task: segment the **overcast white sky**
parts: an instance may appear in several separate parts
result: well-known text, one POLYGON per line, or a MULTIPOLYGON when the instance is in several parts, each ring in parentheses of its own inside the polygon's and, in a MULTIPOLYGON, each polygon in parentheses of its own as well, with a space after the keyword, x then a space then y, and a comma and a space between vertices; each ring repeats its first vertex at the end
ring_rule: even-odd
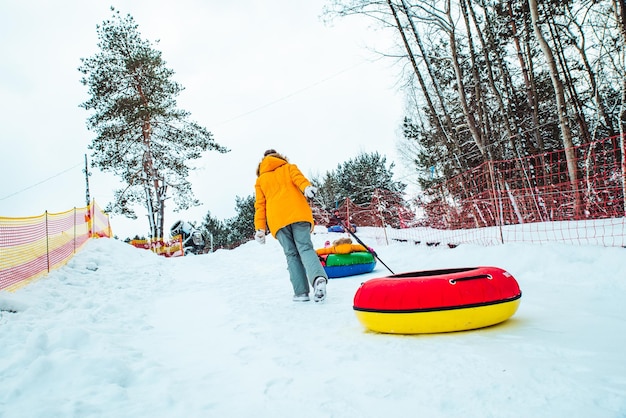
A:
MULTIPOLYGON (((110 6, 134 17, 144 39, 161 41, 155 45, 175 74, 173 79, 186 88, 178 98, 178 107, 191 112, 191 118, 212 131, 218 143, 232 149, 227 155, 211 152, 194 164, 200 168, 190 177, 197 197, 204 205, 178 215, 167 211, 166 229, 179 218, 199 222, 208 211, 220 220, 235 216, 235 197, 253 195, 256 166, 265 149, 274 148, 288 156, 307 176, 320 175, 362 152, 377 151, 401 167, 396 152, 405 100, 396 85, 400 68, 391 58, 381 59, 371 49, 384 49, 392 34, 371 27, 371 21, 355 17, 341 19, 328 26, 319 19, 327 0, 245 0, 233 2, 213 0, 181 0, 176 2, 157 0, 99 1, 68 0, 50 1, 4 1, 0 2, 0 168, 2 175, 0 190, 0 216, 15 217, 40 215, 85 206, 84 156, 93 136, 84 126, 88 113, 78 105, 89 97, 77 70, 81 59, 97 53, 96 25, 111 17, 110 6)), ((111 198, 117 179, 95 170, 90 178, 90 195, 103 207, 111 198)), ((121 237, 149 233, 144 209, 138 208, 139 219, 131 222, 117 215, 111 218, 114 233, 121 237)))

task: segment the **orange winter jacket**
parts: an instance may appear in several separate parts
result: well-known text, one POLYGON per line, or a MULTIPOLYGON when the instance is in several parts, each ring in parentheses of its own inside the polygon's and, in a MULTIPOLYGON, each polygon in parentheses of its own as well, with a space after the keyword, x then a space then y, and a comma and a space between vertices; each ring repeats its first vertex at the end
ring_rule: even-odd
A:
POLYGON ((296 165, 289 163, 281 154, 270 154, 261 161, 257 169, 257 178, 255 186, 255 215, 254 222, 256 230, 266 229, 266 224, 274 237, 278 230, 288 225, 298 222, 309 222, 312 229, 314 224, 312 211, 303 193, 304 189, 312 183, 303 175, 296 165))

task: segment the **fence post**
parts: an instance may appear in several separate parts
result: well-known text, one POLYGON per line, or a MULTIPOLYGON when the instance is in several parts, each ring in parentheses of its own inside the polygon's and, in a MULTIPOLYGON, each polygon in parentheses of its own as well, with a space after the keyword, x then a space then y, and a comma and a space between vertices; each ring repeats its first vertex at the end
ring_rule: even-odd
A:
POLYGON ((74 220, 73 224, 74 228, 74 232, 73 241, 74 246, 73 253, 76 254, 76 234, 77 230, 76 213, 76 207, 74 207, 74 217, 73 215, 74 220))
POLYGON ((95 214, 95 199, 92 199, 92 201, 88 207, 89 218, 88 225, 88 238, 90 239, 94 237, 95 227, 95 222, 94 218, 95 214))
POLYGON ((621 180, 622 192, 623 216, 626 216, 626 133, 622 133, 620 137, 621 153, 621 180))
POLYGON ((382 228, 383 229, 385 241, 386 245, 389 245, 389 242, 387 234, 385 221, 384 219, 384 215, 380 201, 379 190, 380 189, 376 188, 373 195, 373 201, 375 201, 376 202, 375 209, 377 213, 377 217, 380 219, 382 228))
POLYGON ((501 198, 499 193, 497 193, 496 184, 497 186, 497 175, 492 160, 487 161, 488 169, 492 191, 491 192, 493 195, 494 206, 497 212, 496 220, 499 232, 500 238, 501 243, 504 244, 503 231, 503 211, 501 198))
POLYGON ((48 219, 48 212, 46 209, 45 214, 45 223, 46 243, 46 248, 47 264, 47 268, 48 274, 50 271, 50 263, 49 244, 49 240, 48 219))

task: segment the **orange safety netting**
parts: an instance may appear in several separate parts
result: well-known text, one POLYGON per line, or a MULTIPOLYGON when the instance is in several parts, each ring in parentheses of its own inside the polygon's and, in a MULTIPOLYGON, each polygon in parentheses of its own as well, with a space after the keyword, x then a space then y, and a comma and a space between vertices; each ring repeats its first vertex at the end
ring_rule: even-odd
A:
POLYGON ((91 237, 112 237, 108 216, 94 202, 88 206, 83 208, 76 208, 60 213, 45 213, 39 216, 16 218, 0 217, 0 290, 12 291, 49 272, 65 264, 91 237))

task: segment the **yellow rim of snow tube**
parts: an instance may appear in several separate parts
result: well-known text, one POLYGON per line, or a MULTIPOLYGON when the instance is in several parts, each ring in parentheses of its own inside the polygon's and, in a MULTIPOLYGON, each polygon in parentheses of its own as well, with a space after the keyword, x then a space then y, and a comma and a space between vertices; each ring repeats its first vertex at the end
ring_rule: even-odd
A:
POLYGON ((359 321, 367 328, 373 331, 384 333, 403 334, 437 333, 470 330, 494 325, 505 321, 511 317, 517 310, 521 300, 521 294, 513 300, 479 306, 465 307, 451 309, 420 311, 416 312, 370 311, 355 309, 355 313, 359 321))

